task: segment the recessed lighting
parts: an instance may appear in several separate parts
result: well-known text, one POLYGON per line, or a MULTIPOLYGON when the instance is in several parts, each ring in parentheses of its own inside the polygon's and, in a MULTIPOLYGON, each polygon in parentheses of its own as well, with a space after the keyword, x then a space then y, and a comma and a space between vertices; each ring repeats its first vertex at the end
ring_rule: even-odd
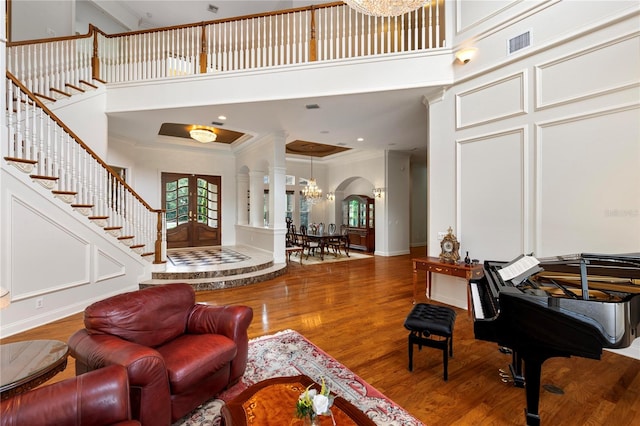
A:
POLYGON ((225 120, 228 118, 226 117, 227 116, 222 115, 218 116, 218 119, 221 120, 225 120))
POLYGON ((358 138, 357 139, 358 142, 363 142, 364 140, 364 138, 360 137, 358 138))

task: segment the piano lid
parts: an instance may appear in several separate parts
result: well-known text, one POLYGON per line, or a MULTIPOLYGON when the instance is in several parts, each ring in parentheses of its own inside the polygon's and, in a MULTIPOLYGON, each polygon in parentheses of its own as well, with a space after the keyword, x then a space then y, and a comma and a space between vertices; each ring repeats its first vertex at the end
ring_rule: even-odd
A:
POLYGON ((631 284, 635 280, 640 280, 640 253, 608 254, 580 253, 543 258, 539 258, 540 266, 546 271, 552 272, 579 273, 581 268, 586 268, 587 272, 589 276, 602 276, 628 279, 631 284))

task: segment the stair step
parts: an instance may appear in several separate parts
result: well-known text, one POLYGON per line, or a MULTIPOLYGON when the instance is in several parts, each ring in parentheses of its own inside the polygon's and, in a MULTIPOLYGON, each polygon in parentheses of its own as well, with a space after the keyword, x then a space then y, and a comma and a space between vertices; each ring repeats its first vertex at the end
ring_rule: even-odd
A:
POLYGON ((160 279, 151 279, 140 283, 140 289, 153 286, 179 282, 189 284, 197 291, 222 289, 239 287, 272 279, 285 274, 288 271, 286 263, 278 263, 266 268, 241 274, 218 277, 197 278, 185 279, 178 276, 174 278, 160 279))
POLYGON ((50 91, 53 95, 54 100, 61 99, 65 99, 71 97, 71 94, 53 87, 49 89, 50 91))
POLYGON ((94 206, 91 204, 71 204, 72 208, 80 213, 85 216, 89 216, 92 212, 94 206))
POLYGON ((77 194, 77 192, 69 191, 55 190, 51 190, 52 194, 57 198, 69 204, 73 203, 77 194))
POLYGON ((34 93, 34 97, 35 96, 40 99, 43 103, 48 104, 50 104, 56 102, 56 99, 52 97, 39 93, 34 93))
POLYGON ((48 176, 36 175, 30 175, 30 178, 45 188, 51 190, 54 188, 59 178, 57 177, 48 176))
POLYGON ((108 216, 89 216, 88 219, 98 226, 103 227, 105 227, 108 223, 108 216))
POLYGON ((92 89, 98 89, 98 86, 94 85, 94 84, 81 79, 79 82, 82 86, 86 86, 92 89))
POLYGON ((14 166, 23 172, 27 173, 31 173, 37 163, 37 160, 32 160, 24 159, 13 157, 4 157, 5 161, 9 164, 14 166))
POLYGON ((79 87, 69 83, 66 83, 65 86, 68 90, 69 88, 71 92, 71 94, 78 93, 76 94, 85 93, 85 90, 79 87))

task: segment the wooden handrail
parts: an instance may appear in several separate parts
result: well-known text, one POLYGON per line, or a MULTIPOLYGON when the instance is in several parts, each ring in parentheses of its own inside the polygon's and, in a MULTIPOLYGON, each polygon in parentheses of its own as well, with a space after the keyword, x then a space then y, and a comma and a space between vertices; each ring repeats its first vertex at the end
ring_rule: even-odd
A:
POLYGON ((111 38, 151 33, 179 29, 197 27, 238 21, 262 17, 275 16, 292 13, 306 11, 310 11, 342 5, 345 3, 342 1, 282 10, 257 14, 245 15, 237 17, 186 24, 158 28, 111 34, 108 34, 92 24, 89 24, 89 30, 86 34, 39 39, 26 40, 15 42, 11 41, 7 42, 7 47, 62 41, 79 39, 91 37, 98 33, 107 38, 111 38))

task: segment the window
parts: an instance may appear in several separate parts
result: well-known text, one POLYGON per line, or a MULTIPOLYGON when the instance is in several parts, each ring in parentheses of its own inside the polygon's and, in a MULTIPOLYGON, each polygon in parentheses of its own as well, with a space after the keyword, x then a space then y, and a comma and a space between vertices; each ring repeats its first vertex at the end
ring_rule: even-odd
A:
POLYGON ((288 218, 293 219, 293 215, 295 207, 295 199, 294 195, 295 193, 296 192, 287 190, 286 192, 286 196, 285 203, 286 201, 285 212, 285 216, 288 218))

